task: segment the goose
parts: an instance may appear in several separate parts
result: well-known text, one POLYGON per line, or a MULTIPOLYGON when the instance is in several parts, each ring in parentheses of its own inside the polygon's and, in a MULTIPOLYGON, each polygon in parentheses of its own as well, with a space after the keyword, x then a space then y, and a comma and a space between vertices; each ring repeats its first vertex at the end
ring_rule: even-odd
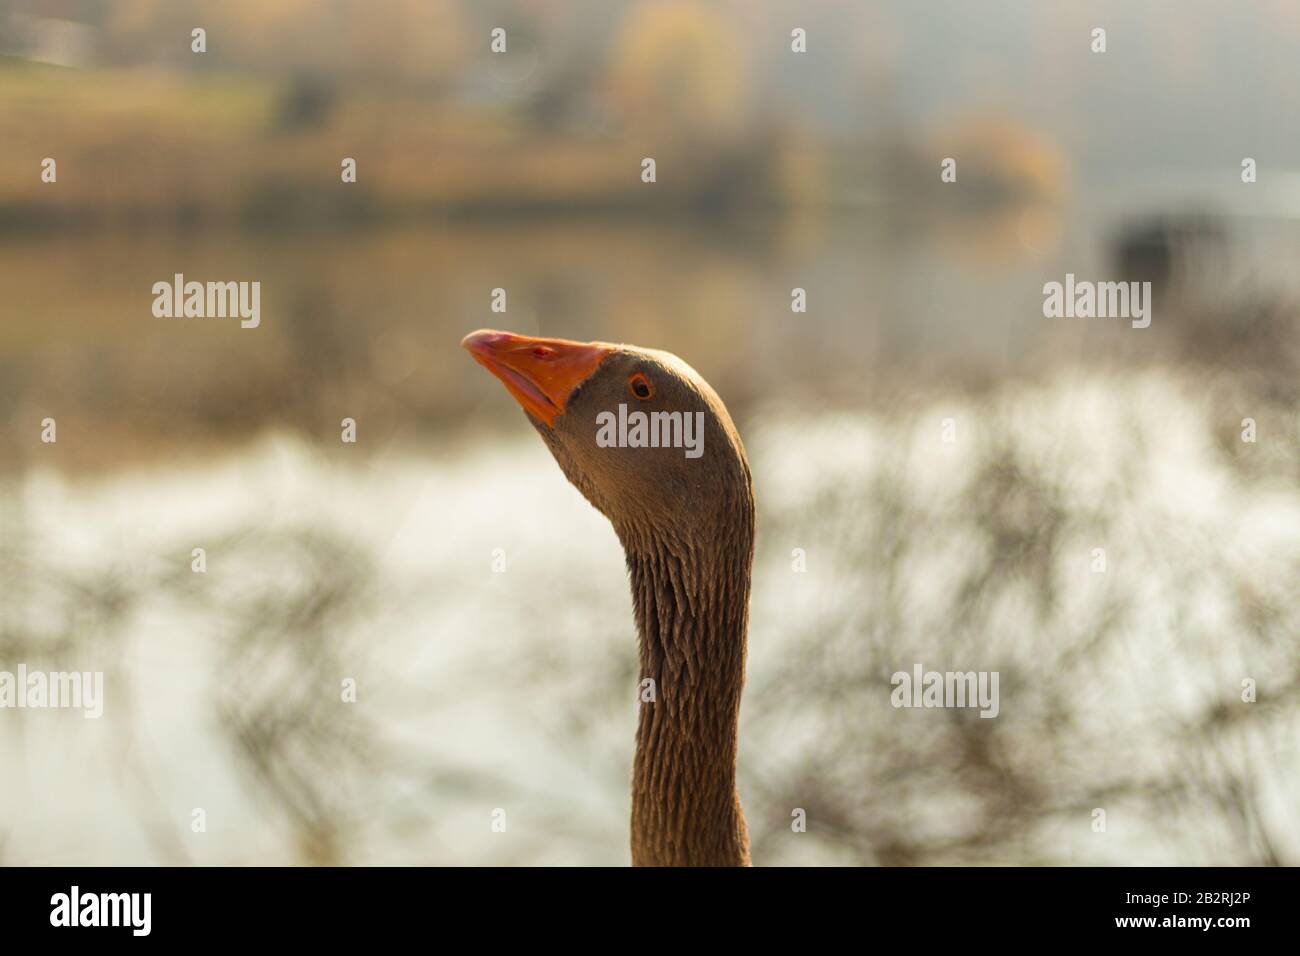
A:
POLYGON ((478 330, 461 341, 472 357, 503 383, 543 439, 566 478, 609 520, 624 550, 637 631, 642 688, 631 787, 631 858, 634 866, 750 866, 748 833, 736 785, 739 711, 744 680, 754 535, 754 502, 750 470, 742 442, 721 399, 695 370, 668 352, 617 344, 534 337, 493 330, 478 330), (695 458, 682 446, 691 422, 702 426, 695 458), (640 411, 652 426, 612 429, 611 418, 625 423, 640 411))

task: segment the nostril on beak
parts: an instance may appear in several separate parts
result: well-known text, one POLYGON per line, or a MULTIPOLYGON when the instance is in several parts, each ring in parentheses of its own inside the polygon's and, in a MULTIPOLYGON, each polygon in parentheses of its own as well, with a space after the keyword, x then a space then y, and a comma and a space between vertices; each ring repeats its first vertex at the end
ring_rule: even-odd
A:
POLYGON ((490 330, 478 330, 464 337, 461 343, 462 347, 472 351, 492 350, 503 344, 510 338, 509 334, 490 330))

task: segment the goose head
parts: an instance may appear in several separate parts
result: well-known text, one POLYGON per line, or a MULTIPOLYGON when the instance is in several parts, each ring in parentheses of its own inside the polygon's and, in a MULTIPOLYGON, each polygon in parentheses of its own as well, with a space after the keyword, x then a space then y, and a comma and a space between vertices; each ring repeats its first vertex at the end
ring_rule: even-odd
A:
POLYGON ((700 537, 728 519, 735 505, 749 497, 750 477, 743 447, 724 404, 703 377, 678 357, 665 351, 609 343, 533 337, 493 330, 479 330, 465 337, 462 344, 478 362, 499 379, 520 405, 568 479, 613 525, 626 546, 639 546, 656 537, 700 537))

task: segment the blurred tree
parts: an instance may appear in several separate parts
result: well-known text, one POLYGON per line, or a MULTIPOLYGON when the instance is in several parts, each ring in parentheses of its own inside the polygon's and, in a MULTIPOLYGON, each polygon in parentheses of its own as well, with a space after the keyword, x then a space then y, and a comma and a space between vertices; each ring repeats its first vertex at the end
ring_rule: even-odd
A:
POLYGON ((323 125, 337 102, 337 90, 334 85, 318 77, 305 75, 296 78, 291 82, 280 103, 277 120, 278 128, 289 131, 323 125))
POLYGON ((188 0, 121 0, 113 9, 106 22, 105 50, 110 61, 129 64, 165 63, 192 68, 234 69, 264 76, 330 75, 335 81, 374 81, 440 89, 455 75, 470 44, 457 0, 343 0, 324 6, 311 0, 229 0, 215 7, 188 0), (189 31, 197 25, 208 30, 208 52, 201 56, 190 53, 189 31))
POLYGON ((610 66, 610 95, 616 111, 631 125, 645 129, 671 128, 676 134, 718 142, 736 134, 747 125, 746 104, 748 68, 734 33, 738 26, 694 0, 641 3, 632 9, 613 43, 610 66))
POLYGON ((340 34, 344 39, 343 61, 351 73, 359 77, 388 81, 397 80, 423 87, 445 88, 458 73, 472 44, 458 4, 453 0, 349 0, 340 7, 340 34))

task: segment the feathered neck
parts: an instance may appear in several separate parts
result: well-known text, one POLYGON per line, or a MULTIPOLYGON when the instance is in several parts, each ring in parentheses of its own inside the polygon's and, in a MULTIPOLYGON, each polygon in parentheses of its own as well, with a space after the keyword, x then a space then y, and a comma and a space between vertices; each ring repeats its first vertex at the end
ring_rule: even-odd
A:
POLYGON ((632 784, 632 857, 634 865, 749 865, 748 835, 736 787, 739 710, 744 681, 753 543, 753 503, 746 472, 742 491, 719 503, 710 520, 687 528, 619 529, 626 554, 638 628, 642 686, 646 678, 653 679, 653 701, 648 690, 642 693, 632 784))

